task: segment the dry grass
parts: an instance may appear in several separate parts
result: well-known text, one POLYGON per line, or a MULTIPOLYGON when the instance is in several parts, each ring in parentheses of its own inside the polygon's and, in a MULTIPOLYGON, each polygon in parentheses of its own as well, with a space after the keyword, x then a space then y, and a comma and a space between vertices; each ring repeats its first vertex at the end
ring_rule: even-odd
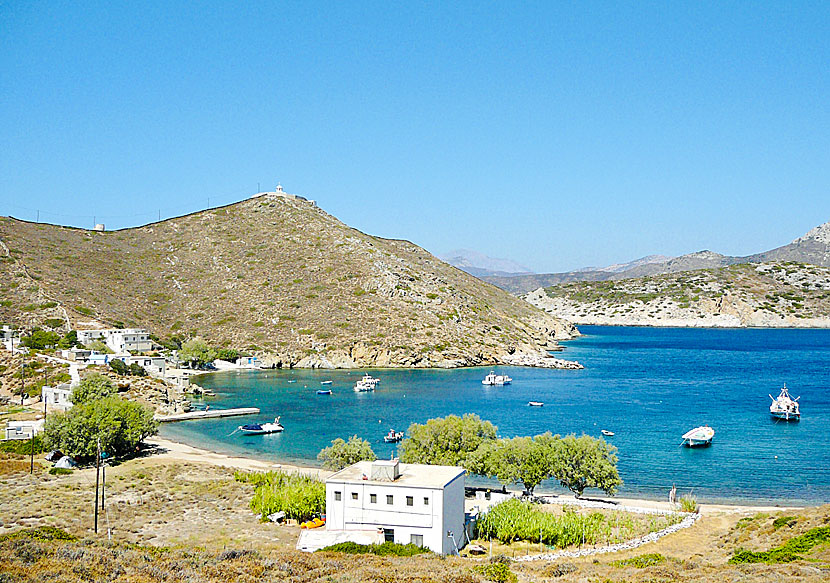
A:
MULTIPOLYGON (((28 459, 7 454, 0 458, 0 534, 51 524, 81 538, 77 541, 47 541, 24 538, 0 541, 0 581, 116 581, 123 583, 159 581, 183 582, 266 581, 309 582, 313 581, 394 583, 408 581, 439 583, 472 583, 484 580, 471 569, 483 560, 431 556, 407 557, 346 556, 335 553, 302 554, 293 550, 299 531, 296 527, 262 523, 248 510, 251 486, 233 481, 232 470, 205 464, 177 462, 151 457, 129 461, 108 470, 107 511, 102 516, 99 535, 92 534, 93 471, 79 470, 68 476, 50 476, 39 463, 34 477, 28 474, 28 459), (113 541, 106 540, 108 523, 113 541)), ((688 581, 695 583, 794 581, 808 583, 827 581, 830 574, 830 548, 826 545, 816 548, 802 560, 788 565, 727 565, 727 561, 738 548, 766 550, 817 526, 830 525, 830 506, 796 512, 790 509, 786 514, 795 518, 774 522, 782 513, 771 515, 706 514, 694 526, 647 545, 625 552, 552 562, 513 563, 509 566, 520 582, 607 583, 688 581), (623 561, 658 552, 664 559, 623 561)))

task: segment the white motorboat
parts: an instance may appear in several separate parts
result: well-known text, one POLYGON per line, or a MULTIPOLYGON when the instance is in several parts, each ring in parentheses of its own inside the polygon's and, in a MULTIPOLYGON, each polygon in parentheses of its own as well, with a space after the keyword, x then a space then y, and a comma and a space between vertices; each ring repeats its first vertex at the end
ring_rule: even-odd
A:
POLYGON ((330 385, 334 382, 331 380, 324 380, 326 381, 321 381, 320 385, 330 385))
POLYGON ((507 375, 496 375, 492 370, 485 378, 482 382, 483 385, 492 386, 501 386, 510 384, 512 382, 512 378, 507 375))
POLYGON ((361 382, 362 382, 375 386, 380 383, 380 379, 375 377, 373 377, 369 374, 367 373, 361 378, 361 382))
POLYGON ((614 436, 615 434, 615 433, 609 430, 603 429, 601 431, 602 435, 607 436, 614 436))
POLYGON ((238 430, 245 434, 254 435, 275 433, 284 431, 284 427, 280 423, 280 417, 276 417, 273 423, 259 423, 242 425, 238 427, 238 430))
POLYGON ((317 396, 318 395, 332 395, 332 390, 330 389, 320 389, 316 391, 317 396))
POLYGON ((540 407, 544 406, 544 402, 533 401, 529 401, 527 406, 540 407))
POLYGON ((375 385, 371 383, 364 382, 363 380, 358 380, 354 386, 354 392, 370 392, 375 390, 375 385))
POLYGON ((700 426, 685 433, 682 437, 683 441, 681 445, 685 445, 689 447, 698 447, 710 445, 715 433, 714 429, 708 426, 700 426))
POLYGON ((403 437, 403 432, 395 432, 394 429, 390 429, 390 430, 386 436, 384 436, 384 442, 389 443, 396 443, 401 441, 403 437))
POLYGON ((777 399, 769 395, 772 400, 770 408, 770 413, 773 417, 787 421, 796 421, 800 420, 800 409, 798 401, 799 397, 792 399, 785 384, 781 390, 780 394, 777 399))

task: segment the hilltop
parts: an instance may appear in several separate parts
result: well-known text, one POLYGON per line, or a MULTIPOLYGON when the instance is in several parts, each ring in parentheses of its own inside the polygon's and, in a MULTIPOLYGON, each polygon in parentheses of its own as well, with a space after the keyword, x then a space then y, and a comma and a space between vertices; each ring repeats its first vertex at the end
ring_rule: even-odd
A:
POLYGON ((0 218, 0 321, 31 327, 45 324, 65 329, 120 325, 146 327, 159 338, 201 336, 214 345, 255 351, 277 366, 326 367, 387 366, 462 366, 520 362, 551 366, 572 366, 543 352, 557 348, 556 341, 578 334, 573 326, 447 264, 412 243, 370 236, 346 225, 303 198, 276 192, 261 194, 241 202, 135 228, 103 232, 0 218))
POLYGON ((830 267, 830 221, 817 227, 786 245, 767 251, 747 256, 730 256, 707 250, 700 251, 672 258, 658 255, 649 256, 627 263, 617 264, 603 268, 588 268, 563 273, 486 276, 481 278, 514 294, 523 294, 538 288, 576 281, 601 281, 630 279, 639 277, 724 267, 738 264, 780 261, 804 263, 826 267, 830 267))
POLYGON ((549 312, 582 324, 634 325, 701 327, 830 327, 830 268, 793 262, 766 262, 756 264, 744 263, 723 267, 612 281, 594 282, 574 282, 538 289, 524 296, 527 301, 549 312))

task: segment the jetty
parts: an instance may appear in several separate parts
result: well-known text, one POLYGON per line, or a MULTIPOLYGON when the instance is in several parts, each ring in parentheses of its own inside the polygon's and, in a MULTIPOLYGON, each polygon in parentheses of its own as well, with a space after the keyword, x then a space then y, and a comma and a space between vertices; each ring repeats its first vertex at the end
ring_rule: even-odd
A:
POLYGON ((260 414, 260 409, 255 407, 244 407, 240 408, 217 409, 193 411, 184 413, 169 415, 155 415, 154 420, 161 422, 169 422, 191 420, 195 419, 216 418, 256 414, 260 414))

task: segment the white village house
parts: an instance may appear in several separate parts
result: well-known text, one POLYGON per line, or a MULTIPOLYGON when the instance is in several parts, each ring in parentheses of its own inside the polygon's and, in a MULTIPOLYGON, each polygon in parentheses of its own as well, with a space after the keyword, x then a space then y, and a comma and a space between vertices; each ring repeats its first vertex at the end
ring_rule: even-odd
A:
POLYGON ((18 440, 29 439, 43 431, 44 419, 38 420, 7 421, 5 432, 5 440, 18 440))
POLYGON ((65 411, 73 406, 69 398, 73 389, 69 383, 62 383, 55 387, 43 386, 41 395, 42 401, 48 406, 65 411))
POLYGON ((331 475, 326 481, 326 531, 334 535, 343 531, 383 531, 384 540, 402 544, 413 543, 441 554, 454 554, 464 546, 465 508, 465 469, 458 467, 399 463, 397 459, 359 462, 331 475))
POLYGON ((84 345, 97 340, 103 342, 109 348, 115 352, 120 353, 128 351, 133 352, 143 352, 152 350, 153 343, 146 329, 102 329, 98 330, 78 330, 76 331, 79 342, 84 345))

